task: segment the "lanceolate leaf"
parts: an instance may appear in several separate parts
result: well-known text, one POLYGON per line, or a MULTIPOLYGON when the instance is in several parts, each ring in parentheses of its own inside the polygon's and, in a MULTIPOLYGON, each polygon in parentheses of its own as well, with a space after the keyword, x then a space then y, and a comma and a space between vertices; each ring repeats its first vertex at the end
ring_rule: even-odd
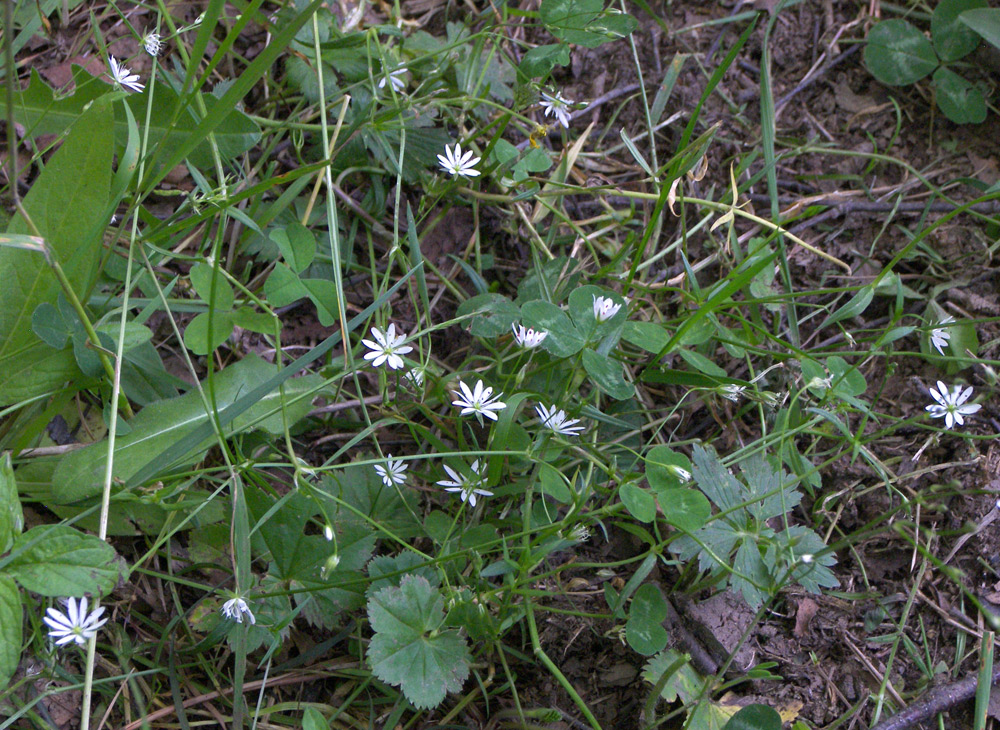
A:
POLYGON ((17 667, 21 652, 23 616, 19 590, 13 579, 4 573, 0 573, 0 687, 7 687, 17 667))
MULTIPOLYGON (((184 395, 151 404, 130 420, 131 432, 117 440, 114 463, 114 477, 127 481, 154 456, 210 420, 198 391, 192 391, 184 395)), ((234 433, 252 426, 273 433, 282 433, 286 417, 289 425, 301 419, 311 408, 309 392, 319 387, 322 381, 318 374, 287 380, 281 390, 275 390, 264 396, 238 418, 226 425, 225 434, 234 433)), ((69 503, 98 494, 102 489, 108 444, 102 441, 66 455, 60 462, 53 477, 53 495, 59 503, 69 503)), ((254 356, 249 356, 216 374, 212 382, 215 392, 215 405, 220 411, 273 376, 275 367, 254 356)), ((184 462, 193 463, 215 440, 210 435, 187 452, 184 462)))
MULTIPOLYGON (((32 70, 30 84, 15 97, 14 119, 25 127, 29 135, 61 134, 81 117, 89 103, 113 89, 107 81, 90 76, 82 67, 74 67, 73 74, 76 92, 69 96, 58 98, 53 90, 44 83, 36 71, 32 70)), ((149 92, 154 92, 154 100, 148 125, 150 149, 162 143, 168 151, 185 143, 199 121, 190 109, 184 110, 176 118, 174 113, 179 98, 169 86, 157 83, 151 88, 149 84, 143 93, 130 94, 126 99, 136 119, 142 122, 146 119, 146 110, 149 92)), ((237 156, 254 145, 260 139, 260 130, 252 120, 240 111, 232 109, 215 130, 215 138, 224 161, 237 156)), ((208 141, 204 141, 188 155, 192 163, 199 167, 209 166, 213 162, 208 141)), ((117 145, 124 147, 129 132, 123 113, 111 126, 117 145)), ((203 96, 209 111, 218 102, 214 97, 207 94, 203 96)), ((6 114, 6 100, 0 97, 0 113, 6 114)))
MULTIPOLYGON (((72 287, 80 295, 88 290, 96 275, 101 252, 99 228, 109 197, 113 156, 112 115, 110 105, 98 100, 79 118, 65 142, 48 163, 24 200, 24 208, 72 287)), ((43 301, 55 305, 61 288, 41 252, 4 246, 0 250, 0 404, 26 399, 60 386, 78 372, 72 352, 66 349, 56 350, 43 343, 32 329, 32 314, 43 301)), ((35 234, 28 222, 16 215, 7 231, 12 234, 35 234)))
POLYGON ((7 552, 11 547, 15 538, 20 535, 23 528, 24 520, 16 483, 12 467, 10 452, 4 452, 0 457, 0 554, 7 552))
POLYGON ((26 589, 46 596, 61 597, 103 594, 110 592, 120 576, 114 550, 109 544, 93 535, 86 534, 66 525, 46 525, 33 528, 19 537, 12 550, 11 561, 5 570, 26 589))

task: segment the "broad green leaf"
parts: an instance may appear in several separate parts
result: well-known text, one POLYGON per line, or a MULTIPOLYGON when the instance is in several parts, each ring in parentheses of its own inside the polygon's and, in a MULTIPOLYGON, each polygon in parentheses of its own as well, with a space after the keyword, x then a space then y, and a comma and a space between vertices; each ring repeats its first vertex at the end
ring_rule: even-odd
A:
POLYGON ((840 356, 831 356, 826 362, 827 369, 829 370, 833 389, 838 395, 859 396, 863 394, 867 387, 864 376, 858 368, 851 365, 840 356))
POLYGON ((18 581, 26 590, 52 597, 81 597, 86 594, 101 595, 109 593, 119 578, 119 570, 114 550, 109 544, 93 535, 86 534, 66 525, 43 525, 31 529, 20 536, 12 548, 11 561, 7 566, 7 573, 18 581))
POLYGON ((562 43, 537 46, 530 49, 522 58, 518 68, 525 77, 533 79, 543 79, 548 76, 555 65, 565 66, 570 63, 569 47, 562 43))
POLYGON ((617 293, 608 291, 596 286, 589 285, 576 288, 569 295, 569 314, 581 332, 592 337, 596 331, 602 335, 617 326, 622 326, 627 318, 627 310, 624 299, 617 293), (605 322, 598 322, 594 313, 594 303, 596 299, 602 296, 622 306, 615 315, 605 322))
POLYGON ((647 523, 652 522, 656 515, 656 503, 652 495, 646 490, 630 482, 626 482, 619 487, 619 496, 631 515, 641 522, 647 523))
POLYGON ((626 341, 652 354, 659 354, 667 345, 670 339, 670 335, 662 325, 655 323, 629 320, 625 323, 622 338, 626 341))
POLYGON ((781 715, 771 707, 759 704, 752 704, 744 707, 731 717, 724 727, 724 730, 781 730, 783 725, 781 715))
MULTIPOLYGON (((157 402, 146 407, 129 422, 132 431, 116 441, 113 477, 125 481, 147 465, 151 458, 210 420, 199 394, 193 390, 181 396, 157 402)), ((312 408, 309 394, 320 387, 323 379, 317 374, 286 380, 282 391, 272 391, 224 428, 227 435, 253 428, 263 429, 272 434, 283 434, 286 420, 289 426, 303 418, 312 408)), ((99 494, 102 488, 108 444, 102 441, 70 453, 61 459, 53 477, 53 497, 57 503, 69 503, 99 494)), ((273 365, 251 355, 214 375, 215 402, 220 412, 245 393, 267 381, 276 372, 273 365)), ((208 437, 177 459, 185 464, 194 463, 216 440, 208 437)))
POLYGON ((310 230, 297 221, 295 221, 285 227, 271 231, 269 237, 278 247, 286 263, 295 273, 300 274, 313 262, 316 252, 316 239, 310 230))
POLYGON ((79 320, 75 318, 65 319, 61 310, 49 302, 41 302, 32 314, 32 330, 45 344, 59 351, 66 346, 75 328, 79 327, 79 320))
POLYGON ((860 290, 845 304, 836 310, 826 321, 823 326, 825 326, 861 315, 867 308, 871 302, 875 293, 874 288, 870 286, 866 286, 860 290))
POLYGON ((959 16, 966 11, 987 7, 987 0, 938 0, 931 19, 931 32, 933 44, 939 58, 946 63, 960 59, 975 50, 981 40, 974 30, 960 21, 959 16))
POLYGON ((304 298, 310 299, 316 307, 318 319, 323 326, 332 326, 337 320, 337 307, 336 290, 333 282, 325 279, 302 279, 287 266, 278 261, 264 285, 264 292, 268 302, 273 308, 287 305, 304 298))
POLYGON ((601 390, 617 400, 624 400, 634 395, 634 387, 631 383, 625 382, 622 364, 605 355, 601 355, 588 348, 583 351, 582 360, 585 369, 590 377, 597 386, 601 390))
POLYGON ((283 307, 301 299, 309 297, 309 292, 305 287, 297 274, 291 268, 279 262, 274 264, 274 268, 264 285, 264 294, 270 307, 283 307))
POLYGON ((756 610, 769 595, 768 588, 773 584, 772 577, 763 560, 759 546, 755 540, 744 540, 739 543, 733 563, 733 572, 730 577, 730 584, 734 590, 740 592, 750 607, 756 610))
POLYGON ((664 445, 658 445, 649 450, 645 457, 646 477, 654 491, 677 488, 691 481, 692 469, 690 460, 683 454, 676 452, 664 445))
POLYGON ((868 69, 877 80, 889 86, 900 86, 913 83, 925 77, 938 67, 938 60, 931 41, 915 27, 904 19, 892 19, 877 23, 869 32, 864 54, 864 60, 868 69))
POLYGON ((20 591, 12 578, 7 574, 0 572, 0 687, 8 687, 11 680, 17 668, 21 653, 23 614, 20 596, 20 591))
POLYGON ((528 174, 533 173, 543 172, 551 168, 553 163, 552 159, 547 151, 541 148, 531 150, 520 159, 514 167, 515 179, 519 180, 523 180, 528 174))
POLYGON ((213 305, 217 310, 227 311, 232 309, 234 305, 234 294, 229 283, 221 272, 216 273, 214 267, 206 263, 197 263, 190 269, 189 276, 192 285, 203 302, 213 305), (213 278, 215 291, 213 296, 213 278))
POLYGON ((705 525, 711 514, 711 507, 706 497, 696 489, 681 487, 655 489, 656 496, 665 520, 670 524, 687 533, 693 533, 705 525))
MULTIPOLYGON (((22 203, 77 295, 85 293, 94 281, 102 251, 100 228, 109 197, 113 157, 112 116, 110 105, 102 100, 94 103, 79 119, 60 148, 45 166, 22 203)), ((29 398, 60 386, 78 373, 70 350, 56 350, 43 343, 31 329, 32 314, 43 301, 55 305, 61 288, 41 253, 0 246, 0 363, 0 404, 29 398)), ((32 233, 26 221, 18 215, 10 223, 8 234, 32 233)))
MULTIPOLYGON (((87 105, 99 97, 107 95, 111 88, 106 81, 92 76, 81 67, 73 66, 73 75, 76 92, 67 97, 60 97, 45 83, 33 68, 27 89, 15 94, 14 119, 25 127, 29 135, 60 134, 87 113, 87 105)), ((162 142, 169 153, 184 144, 198 125, 193 107, 182 109, 178 115, 174 113, 179 103, 178 95, 166 84, 157 83, 151 87, 148 83, 143 93, 128 94, 126 99, 136 119, 145 120, 149 93, 155 92, 148 128, 150 150, 162 142)), ((260 138, 260 130, 249 117, 231 106, 221 122, 213 131, 223 161, 230 160, 254 146, 260 138)), ((203 140, 186 156, 195 166, 203 169, 210 168, 213 159, 209 143, 203 140)), ((124 149, 128 136, 128 127, 124 116, 106 123, 104 131, 113 135, 117 146, 124 149)), ((202 96, 209 113, 220 101, 208 93, 202 96)), ((0 115, 6 116, 6 100, 0 97, 0 115)))
POLYGON ((184 344, 193 353, 199 356, 204 356, 212 352, 227 340, 233 331, 234 321, 233 313, 228 310, 218 310, 212 313, 206 312, 200 312, 186 327, 184 333, 184 344))
POLYGON ((383 588, 390 586, 398 586, 405 575, 413 574, 422 576, 433 586, 437 586, 439 582, 439 577, 432 566, 426 565, 423 557, 414 552, 408 550, 395 556, 376 556, 368 563, 367 570, 371 582, 368 586, 366 592, 369 597, 383 588))
POLYGON ((0 554, 6 553, 23 530, 24 522, 22 507, 19 499, 17 485, 13 471, 10 452, 4 452, 0 457, 0 554))
POLYGON ((414 490, 385 486, 370 464, 352 463, 326 473, 315 490, 320 500, 324 503, 326 512, 333 519, 343 511, 346 516, 353 511, 340 505, 345 504, 357 512, 370 518, 379 525, 391 531, 396 536, 405 538, 423 534, 423 529, 416 516, 417 500, 414 490))
POLYGON ((647 583, 641 586, 636 592, 632 600, 626 625, 626 638, 630 646, 637 652, 645 656, 650 656, 664 649, 668 640, 668 634, 662 624, 667 619, 667 606, 662 594, 655 586, 647 583))
POLYGON ((987 109, 985 97, 981 89, 950 69, 942 66, 934 73, 933 82, 936 92, 936 100, 943 113, 952 121, 958 124, 978 124, 984 122, 987 116, 987 109))
POLYGON ((329 730, 329 724, 324 716, 319 711, 312 707, 307 707, 303 715, 302 730, 329 730))
POLYGON ((706 448, 696 443, 692 449, 693 463, 692 473, 697 485, 714 504, 723 511, 731 510, 741 503, 744 490, 742 486, 722 463, 715 451, 710 447, 706 448))
MULTIPOLYGON (((673 672, 667 682, 663 684, 660 694, 667 703, 674 703, 679 699, 685 703, 695 700, 700 696, 705 685, 705 680, 691 667, 690 662, 681 662, 680 668, 673 672)), ((673 649, 667 649, 659 653, 648 661, 643 669, 642 676, 644 680, 652 684, 657 683, 661 677, 671 666, 675 666, 683 656, 673 649)))
POLYGON ((567 484, 566 479, 560 471, 548 463, 543 462, 539 462, 539 479, 541 492, 550 497, 563 504, 569 504, 572 500, 572 492, 567 484))
POLYGON ((322 279, 303 279, 302 283, 317 311, 317 318, 322 326, 327 327, 333 326, 337 321, 338 304, 335 285, 332 280, 322 279))
POLYGON ((695 351, 682 348, 676 351, 683 360, 697 372, 703 375, 719 378, 726 378, 729 376, 724 369, 720 367, 703 355, 695 351))
POLYGON ((247 490, 246 499, 252 519, 258 522, 265 520, 254 534, 255 551, 259 553, 266 549, 272 559, 271 574, 283 580, 296 580, 319 579, 329 557, 336 554, 340 560, 337 570, 350 571, 361 570, 369 560, 375 543, 375 537, 370 527, 357 516, 343 509, 327 512, 336 539, 330 542, 321 534, 307 534, 307 524, 320 512, 316 501, 297 493, 283 499, 279 505, 270 497, 257 490, 247 490))
POLYGON ((996 48, 1000 48, 1000 9, 992 8, 982 8, 965 11, 959 17, 959 21, 968 26, 996 48))
POLYGON ((258 333, 272 335, 274 334, 276 318, 264 312, 256 312, 251 306, 244 306, 237 309, 232 313, 234 325, 243 329, 258 333))
POLYGON ((488 338, 493 338, 511 332, 511 325, 519 319, 520 313, 518 307, 505 296, 493 293, 488 293, 475 296, 461 303, 457 310, 457 316, 476 315, 471 318, 470 330, 473 335, 488 338))
POLYGON ((539 14, 543 22, 551 33, 561 40, 591 48, 622 37, 632 32, 639 25, 635 19, 612 9, 603 12, 603 4, 601 0, 543 0, 539 10, 539 14))
POLYGON ((386 587, 376 592, 368 601, 368 615, 371 626, 375 633, 369 645, 368 656, 374 673, 380 680, 401 688, 407 699, 418 709, 435 707, 443 701, 448 691, 459 692, 469 674, 470 655, 464 640, 457 630, 439 630, 444 621, 444 602, 440 592, 421 576, 403 576, 399 586, 386 587))
POLYGON ((541 347, 557 357, 569 357, 580 351, 585 346, 585 339, 574 325, 567 314, 557 306, 541 299, 524 303, 521 308, 521 321, 524 326, 547 332, 548 336, 542 343, 541 347))

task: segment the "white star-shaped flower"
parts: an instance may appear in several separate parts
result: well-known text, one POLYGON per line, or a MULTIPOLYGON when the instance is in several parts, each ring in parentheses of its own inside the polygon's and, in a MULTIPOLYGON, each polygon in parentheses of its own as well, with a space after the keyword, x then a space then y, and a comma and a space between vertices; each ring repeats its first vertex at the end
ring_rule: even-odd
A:
POLYGON ((440 164, 443 169, 454 177, 460 176, 473 177, 479 176, 480 172, 475 169, 475 165, 479 163, 481 159, 480 157, 474 157, 474 150, 468 150, 463 154, 459 143, 452 148, 446 145, 444 155, 437 155, 440 164))
POLYGON ((143 45, 145 50, 150 56, 155 57, 159 55, 162 49, 162 44, 160 35, 158 33, 152 32, 146 35, 143 39, 143 45))
POLYGON ((569 128, 570 116, 568 109, 575 103, 573 101, 563 98, 561 92, 557 92, 555 96, 542 92, 542 100, 540 104, 544 111, 545 116, 554 116, 561 125, 565 128, 569 128))
POLYGON ((252 626, 255 624, 255 618, 246 601, 241 597, 233 597, 225 602, 221 609, 222 614, 227 618, 238 623, 243 623, 244 615, 252 626))
POLYGON ((374 469, 381 479, 385 486, 393 486, 393 484, 404 484, 406 480, 405 472, 408 467, 406 463, 401 460, 393 460, 391 454, 388 454, 385 466, 378 464, 374 465, 374 469))
POLYGON ((955 385, 950 392, 943 382, 937 381, 937 389, 930 387, 930 393, 936 402, 927 406, 926 409, 932 418, 945 417, 946 428, 951 428, 956 424, 960 426, 964 424, 964 417, 974 414, 980 410, 981 404, 971 404, 965 405, 966 401, 972 396, 973 390, 971 386, 967 387, 963 390, 960 385, 955 385))
POLYGON ((372 367, 380 367, 383 363, 387 363, 390 369, 401 369, 406 365, 400 356, 409 353, 414 349, 410 346, 402 346, 406 336, 400 333, 397 337, 394 324, 390 323, 387 329, 384 333, 377 328, 373 327, 370 332, 375 341, 363 339, 361 343, 371 350, 364 355, 364 359, 371 361, 372 367))
POLYGON ((424 370, 416 368, 411 368, 402 376, 415 388, 420 388, 424 382, 424 370))
POLYGON ((938 324, 938 326, 930 331, 930 340, 932 345, 941 355, 945 355, 944 349, 948 346, 951 335, 948 325, 954 323, 955 319, 947 314, 938 324))
POLYGON ((747 386, 732 384, 727 384, 722 386, 719 393, 722 397, 735 403, 739 401, 747 386))
POLYGON ((85 597, 80 599, 69 598, 64 601, 66 608, 66 614, 52 607, 46 609, 46 614, 42 621, 49 626, 49 636, 58 647, 73 642, 82 646, 97 634, 98 629, 106 623, 107 619, 100 619, 106 608, 99 606, 95 606, 94 610, 88 614, 88 601, 85 597))
POLYGON ((457 399, 452 404, 461 408, 460 415, 474 414, 478 417, 484 416, 494 421, 498 419, 497 412, 503 410, 507 405, 499 400, 503 393, 498 393, 494 396, 492 387, 485 387, 482 380, 478 380, 474 389, 470 389, 468 385, 460 380, 459 385, 462 392, 453 391, 457 399))
POLYGON ((622 304, 616 304, 610 297, 598 296, 595 295, 593 299, 593 310, 595 318, 598 322, 604 322, 614 317, 621 308, 622 304))
POLYGON ((577 436, 584 430, 584 426, 577 426, 573 424, 580 423, 580 419, 567 419, 567 415, 564 411, 554 406, 550 409, 540 404, 534 407, 542 425, 561 435, 572 436, 577 436))
POLYGON ((515 341, 519 346, 527 349, 531 349, 540 345, 548 335, 547 331, 536 330, 514 323, 512 326, 515 341))
POLYGON ((118 62, 114 57, 109 55, 108 57, 112 79, 122 87, 137 92, 143 91, 144 85, 139 82, 139 74, 132 74, 128 68, 118 62))
POLYGON ((382 76, 378 83, 378 89, 384 89, 387 83, 390 83, 393 89, 398 93, 402 92, 406 86, 406 80, 400 77, 406 73, 406 67, 401 67, 382 76))
POLYGON ((450 479, 437 481, 437 485, 444 487, 447 492, 458 493, 463 503, 467 501, 471 507, 475 507, 477 503, 477 496, 493 496, 492 492, 481 488, 485 479, 486 464, 483 463, 481 470, 478 459, 471 464, 471 471, 477 476, 473 479, 469 479, 463 474, 457 472, 447 465, 443 467, 450 479))

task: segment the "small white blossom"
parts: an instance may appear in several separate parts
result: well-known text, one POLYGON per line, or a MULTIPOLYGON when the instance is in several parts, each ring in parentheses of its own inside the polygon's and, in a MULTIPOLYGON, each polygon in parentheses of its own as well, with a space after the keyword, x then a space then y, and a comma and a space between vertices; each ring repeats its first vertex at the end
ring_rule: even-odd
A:
POLYGON ((564 411, 553 406, 550 410, 543 405, 539 404, 535 409, 540 419, 542 425, 561 435, 572 436, 578 435, 584 430, 584 426, 577 426, 573 424, 580 423, 580 419, 567 419, 567 415, 564 411))
POLYGON ((225 602, 221 609, 222 614, 227 618, 241 624, 245 615, 251 625, 255 625, 255 618, 246 601, 241 597, 234 597, 225 602))
POLYGON ((478 380, 474 389, 470 389, 463 381, 459 381, 461 392, 453 391, 457 399, 452 404, 461 408, 460 415, 474 414, 478 416, 484 416, 494 421, 498 419, 497 412, 505 408, 506 404, 498 400, 503 393, 498 393, 494 396, 492 387, 484 387, 483 380, 478 380))
POLYGON ((364 359, 372 361, 372 367, 378 367, 385 363, 392 369, 400 369, 404 367, 404 362, 400 355, 407 354, 414 349, 410 346, 403 346, 405 335, 396 335, 394 324, 390 323, 385 333, 374 327, 371 330, 371 334, 375 341, 362 339, 362 344, 372 351, 364 354, 364 359))
POLYGON ((58 647, 70 643, 75 643, 82 646, 97 634, 98 629, 106 623, 107 619, 100 619, 106 608, 98 607, 88 614, 88 601, 86 597, 79 599, 71 598, 65 599, 66 614, 51 607, 47 609, 43 622, 49 626, 49 636, 58 647))
POLYGON ((474 166, 480 162, 481 157, 475 157, 473 149, 466 151, 464 156, 458 143, 452 148, 446 145, 444 155, 437 155, 440 164, 443 169, 454 177, 460 176, 475 177, 481 174, 474 166))
POLYGON ((378 464, 374 465, 374 469, 378 475, 382 480, 383 484, 390 487, 394 484, 404 484, 406 480, 405 470, 409 467, 406 463, 401 460, 393 460, 391 454, 388 454, 385 466, 378 464))
POLYGON ((540 345, 548 335, 546 331, 530 329, 515 323, 512 327, 513 332, 516 343, 521 347, 528 349, 534 348, 540 345))
POLYGON ((570 116, 568 109, 575 102, 563 98, 561 92, 557 92, 554 97, 542 91, 542 100, 540 104, 544 111, 545 116, 554 116, 564 128, 569 128, 570 116))
POLYGON ((324 525, 324 536, 327 541, 332 541, 334 537, 334 533, 332 525, 328 523, 324 525))
POLYGON ((605 322, 615 316, 621 308, 622 304, 616 304, 610 297, 598 296, 593 296, 593 310, 595 318, 598 322, 605 322))
POLYGON ((150 56, 155 57, 159 55, 162 49, 162 44, 160 35, 154 32, 150 32, 143 39, 143 45, 145 50, 150 56))
POLYGON ((980 410, 981 405, 977 404, 964 405, 973 392, 972 386, 962 389, 961 385, 955 385, 950 392, 943 382, 937 381, 937 389, 930 387, 930 393, 936 402, 925 407, 932 418, 944 417, 946 427, 951 428, 956 424, 960 426, 964 424, 964 417, 974 414, 980 410))
POLYGON ((477 502, 477 496, 493 496, 492 492, 481 488, 485 480, 485 473, 487 465, 483 463, 481 470, 478 459, 471 464, 471 471, 476 475, 474 479, 469 479, 463 474, 457 472, 447 465, 443 467, 450 479, 437 481, 437 485, 444 487, 447 492, 458 493, 463 503, 467 501, 474 508, 477 502))
POLYGON ((399 77, 406 73, 406 67, 401 67, 382 76, 378 83, 378 89, 384 89, 387 83, 390 83, 393 89, 398 93, 402 92, 406 86, 406 82, 404 78, 399 77))
POLYGON ((813 562, 814 558, 813 554, 802 554, 799 558, 803 564, 809 564, 813 562))
POLYGON ((408 381, 414 388, 420 388, 424 382, 424 370, 416 368, 410 368, 404 375, 404 379, 408 381))
POLYGON ((691 480, 692 476, 691 472, 679 466, 670 464, 668 468, 680 481, 687 482, 691 480))
POLYGON ((930 340, 932 345, 941 355, 945 355, 944 348, 948 346, 951 335, 948 325, 954 323, 955 319, 948 314, 937 324, 940 325, 930 331, 930 340))
POLYGON ((590 531, 585 525, 578 523, 565 534, 565 538, 571 540, 578 542, 585 542, 590 539, 591 535, 590 531))
POLYGON ((727 384, 721 387, 719 394, 723 397, 735 403, 741 398, 747 386, 732 384, 727 384))
POLYGON ((143 91, 144 85, 139 82, 139 74, 132 74, 128 68, 118 62, 114 57, 109 55, 108 57, 112 79, 122 87, 137 92, 143 91))

